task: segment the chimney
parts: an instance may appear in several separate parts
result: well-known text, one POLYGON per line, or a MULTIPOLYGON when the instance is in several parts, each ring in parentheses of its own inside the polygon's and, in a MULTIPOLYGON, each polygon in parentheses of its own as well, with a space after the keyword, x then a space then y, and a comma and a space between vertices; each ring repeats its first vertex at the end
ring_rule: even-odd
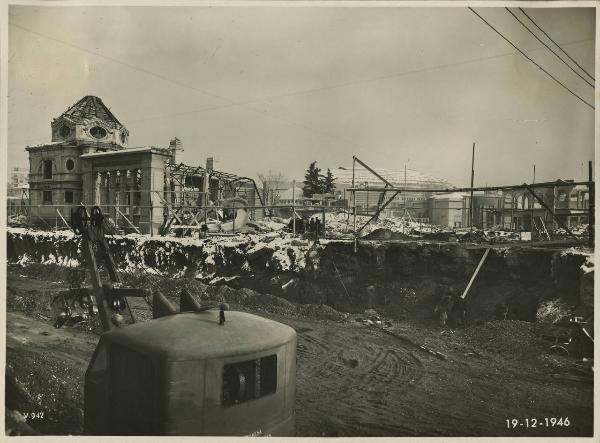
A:
POLYGON ((178 164, 182 162, 182 158, 183 152, 184 150, 182 145, 181 140, 176 137, 175 137, 170 141, 169 148, 170 152, 171 150, 171 162, 175 164, 178 164))
POLYGON ((208 157, 206 163, 206 170, 208 171, 212 171, 214 166, 214 161, 213 157, 208 157))

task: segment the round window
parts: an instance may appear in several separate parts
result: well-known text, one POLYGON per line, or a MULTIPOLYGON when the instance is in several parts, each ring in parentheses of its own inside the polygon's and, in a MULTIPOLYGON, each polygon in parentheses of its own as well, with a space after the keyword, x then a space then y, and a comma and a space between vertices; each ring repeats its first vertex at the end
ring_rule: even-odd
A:
POLYGON ((67 126, 62 126, 59 131, 59 133, 61 137, 67 137, 71 133, 71 129, 67 126))
POLYGON ((67 159, 66 163, 66 167, 68 171, 74 170, 73 169, 75 165, 73 159, 67 159))
POLYGON ((101 139, 104 138, 107 134, 106 130, 103 128, 99 126, 96 126, 90 129, 90 133, 93 137, 97 139, 101 139))

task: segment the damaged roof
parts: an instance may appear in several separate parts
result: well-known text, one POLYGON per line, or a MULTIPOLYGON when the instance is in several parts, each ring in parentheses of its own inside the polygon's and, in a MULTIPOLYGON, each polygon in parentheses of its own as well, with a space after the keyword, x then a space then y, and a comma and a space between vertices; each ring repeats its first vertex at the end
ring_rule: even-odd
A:
POLYGON ((105 123, 112 128, 116 129, 120 129, 124 127, 99 97, 89 95, 84 97, 65 111, 61 116, 68 118, 76 123, 80 123, 87 119, 98 119, 105 123))

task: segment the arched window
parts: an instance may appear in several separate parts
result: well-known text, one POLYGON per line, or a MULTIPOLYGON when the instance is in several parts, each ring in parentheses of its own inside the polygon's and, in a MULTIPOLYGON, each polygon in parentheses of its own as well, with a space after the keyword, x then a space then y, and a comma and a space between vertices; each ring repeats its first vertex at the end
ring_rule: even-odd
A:
POLYGON ((52 160, 44 160, 43 163, 43 178, 46 179, 52 179, 53 173, 53 164, 52 160))
POLYGON ((528 196, 524 196, 523 201, 523 209, 528 209, 529 207, 529 198, 528 196))

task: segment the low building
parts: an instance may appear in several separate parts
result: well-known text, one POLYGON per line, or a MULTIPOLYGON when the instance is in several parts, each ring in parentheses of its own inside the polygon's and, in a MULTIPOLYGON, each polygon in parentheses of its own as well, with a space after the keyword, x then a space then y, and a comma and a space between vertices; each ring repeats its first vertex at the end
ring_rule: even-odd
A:
POLYGON ((455 192, 453 193, 436 194, 429 197, 429 219, 432 224, 456 228, 461 228, 467 225, 468 219, 469 195, 465 193, 455 192))

